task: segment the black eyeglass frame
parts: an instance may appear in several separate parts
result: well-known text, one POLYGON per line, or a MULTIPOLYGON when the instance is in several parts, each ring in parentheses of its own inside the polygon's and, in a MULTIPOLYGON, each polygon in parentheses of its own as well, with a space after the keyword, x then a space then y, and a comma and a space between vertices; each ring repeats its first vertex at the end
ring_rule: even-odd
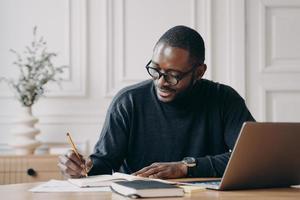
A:
POLYGON ((180 81, 181 80, 190 73, 194 71, 197 68, 193 66, 191 69, 186 72, 180 72, 181 74, 175 76, 170 74, 167 73, 169 72, 164 73, 159 70, 158 69, 154 67, 150 67, 149 64, 153 61, 151 60, 150 60, 145 67, 148 73, 151 77, 155 79, 160 79, 162 75, 164 79, 164 80, 169 83, 169 84, 173 86, 177 85, 180 81), (160 75, 157 78, 152 75, 149 71, 149 69, 151 69, 157 72, 160 75), (175 79, 176 79, 176 83, 171 83, 173 82, 167 81, 170 80, 165 77, 171 77, 175 79))

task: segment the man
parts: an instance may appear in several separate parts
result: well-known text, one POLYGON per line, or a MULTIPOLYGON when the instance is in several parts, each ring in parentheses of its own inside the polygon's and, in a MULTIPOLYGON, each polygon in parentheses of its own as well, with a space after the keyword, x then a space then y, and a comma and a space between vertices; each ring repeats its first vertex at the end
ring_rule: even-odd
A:
MULTIPOLYGON (((205 49, 202 37, 194 30, 184 26, 176 26, 164 33, 155 46, 152 58, 145 67, 152 79, 123 89, 114 98, 109 108, 100 138, 95 147, 95 151, 86 163, 90 175, 103 174, 110 174, 113 170, 145 177, 160 178, 203 177, 220 177, 223 173, 243 122, 254 120, 247 108, 243 99, 233 89, 228 86, 202 79, 207 67, 204 63, 205 57, 205 49)), ((71 177, 81 177, 84 173, 84 167, 72 151, 60 158, 59 166, 64 174, 71 177)))

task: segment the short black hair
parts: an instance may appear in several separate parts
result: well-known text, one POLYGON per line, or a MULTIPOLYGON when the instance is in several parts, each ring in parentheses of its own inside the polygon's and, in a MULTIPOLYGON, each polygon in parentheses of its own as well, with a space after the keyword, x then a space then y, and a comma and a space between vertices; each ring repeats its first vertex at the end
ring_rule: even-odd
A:
POLYGON ((163 43, 172 47, 176 47, 184 49, 188 51, 190 56, 190 60, 191 64, 195 65, 199 65, 204 63, 205 57, 205 47, 203 39, 199 33, 193 29, 186 26, 180 25, 172 28, 165 32, 160 38, 156 44, 155 47, 159 44, 163 43))

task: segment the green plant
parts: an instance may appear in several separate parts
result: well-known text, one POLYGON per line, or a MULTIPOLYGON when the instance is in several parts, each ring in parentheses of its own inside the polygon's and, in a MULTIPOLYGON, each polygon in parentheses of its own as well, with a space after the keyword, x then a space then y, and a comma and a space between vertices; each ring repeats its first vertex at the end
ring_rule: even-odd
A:
POLYGON ((37 38, 37 27, 33 27, 33 39, 30 45, 25 47, 25 50, 22 55, 13 49, 9 50, 16 55, 17 59, 13 64, 18 67, 20 73, 18 79, 9 79, 4 77, 0 77, 0 81, 7 82, 17 98, 23 106, 31 106, 43 95, 45 90, 45 86, 49 81, 53 81, 59 83, 61 80, 58 75, 62 73, 67 66, 63 66, 55 67, 52 60, 58 54, 47 51, 46 43, 43 37, 37 38))

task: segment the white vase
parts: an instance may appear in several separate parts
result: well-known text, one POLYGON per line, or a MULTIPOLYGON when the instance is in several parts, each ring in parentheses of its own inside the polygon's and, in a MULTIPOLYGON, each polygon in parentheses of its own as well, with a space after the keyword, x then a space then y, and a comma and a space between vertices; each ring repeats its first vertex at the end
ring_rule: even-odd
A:
POLYGON ((18 155, 26 155, 33 154, 35 150, 41 143, 35 139, 35 136, 40 133, 40 130, 34 127, 35 125, 38 121, 38 119, 32 115, 32 107, 24 107, 26 106, 22 107, 17 119, 15 120, 14 121, 14 127, 11 131, 11 132, 14 136, 12 141, 11 141, 9 145, 13 147, 15 149, 15 153, 18 155))

